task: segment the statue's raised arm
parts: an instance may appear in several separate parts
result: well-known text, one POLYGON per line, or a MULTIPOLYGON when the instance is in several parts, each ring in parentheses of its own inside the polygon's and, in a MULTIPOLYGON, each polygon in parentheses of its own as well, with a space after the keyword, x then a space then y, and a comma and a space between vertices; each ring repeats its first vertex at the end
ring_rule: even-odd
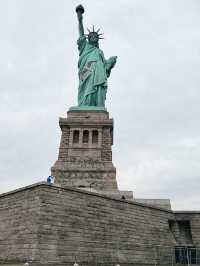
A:
POLYGON ((78 5, 76 8, 76 10, 79 26, 79 33, 80 37, 84 36, 84 33, 83 20, 84 7, 82 5, 78 5))

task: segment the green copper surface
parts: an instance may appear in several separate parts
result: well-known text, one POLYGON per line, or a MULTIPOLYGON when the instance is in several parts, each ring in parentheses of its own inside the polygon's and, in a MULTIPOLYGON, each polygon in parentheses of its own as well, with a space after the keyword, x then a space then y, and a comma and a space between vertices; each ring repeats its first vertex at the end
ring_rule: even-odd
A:
POLYGON ((105 107, 105 102, 107 90, 107 78, 110 76, 111 70, 114 66, 116 62, 117 56, 110 57, 107 61, 105 58, 103 52, 99 47, 99 39, 101 39, 99 32, 99 30, 95 31, 93 26, 93 31, 87 30, 90 32, 87 36, 84 34, 83 19, 84 8, 80 4, 76 9, 79 25, 79 38, 77 42, 79 51, 79 60, 78 65, 79 71, 78 75, 79 75, 78 101, 78 107, 95 109, 93 108, 98 107, 105 107))
POLYGON ((71 107, 70 107, 69 111, 92 111, 90 110, 95 111, 107 111, 105 107, 93 106, 73 106, 71 107))

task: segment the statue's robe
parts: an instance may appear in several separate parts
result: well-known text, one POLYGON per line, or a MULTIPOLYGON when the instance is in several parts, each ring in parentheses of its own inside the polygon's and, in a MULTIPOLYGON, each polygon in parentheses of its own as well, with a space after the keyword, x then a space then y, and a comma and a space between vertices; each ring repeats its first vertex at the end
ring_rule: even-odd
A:
POLYGON ((107 89, 107 76, 109 76, 109 63, 105 60, 103 52, 99 48, 92 45, 88 43, 85 36, 81 36, 77 41, 79 52, 79 60, 78 64, 79 72, 79 78, 78 101, 78 106, 94 106, 105 107, 105 101, 107 89))

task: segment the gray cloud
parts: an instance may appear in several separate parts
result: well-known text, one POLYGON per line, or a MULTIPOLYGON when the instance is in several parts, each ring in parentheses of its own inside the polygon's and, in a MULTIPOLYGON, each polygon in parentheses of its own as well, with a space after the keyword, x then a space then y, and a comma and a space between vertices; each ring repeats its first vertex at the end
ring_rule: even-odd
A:
MULTIPOLYGON (((153 198, 171 198, 175 209, 199 209, 200 200, 198 190, 198 184, 200 173, 199 159, 200 155, 200 127, 198 121, 200 109, 200 78, 199 74, 200 54, 199 18, 200 4, 198 0, 181 0, 151 1, 141 0, 105 1, 96 2, 90 0, 82 2, 86 9, 84 24, 89 27, 93 25, 100 26, 105 34, 105 40, 100 44, 106 56, 118 55, 118 62, 109 81, 109 90, 107 100, 107 108, 115 120, 115 139, 113 152, 120 188, 133 190, 136 197, 153 198)), ((0 193, 8 190, 45 179, 49 174, 49 169, 57 157, 60 135, 58 124, 58 117, 64 114, 69 107, 76 104, 77 86, 77 64, 78 54, 76 45, 77 31, 77 23, 74 8, 80 1, 29 0, 9 0, 0 2, 0 30, 1 34, 0 51, 0 161, 0 193)))

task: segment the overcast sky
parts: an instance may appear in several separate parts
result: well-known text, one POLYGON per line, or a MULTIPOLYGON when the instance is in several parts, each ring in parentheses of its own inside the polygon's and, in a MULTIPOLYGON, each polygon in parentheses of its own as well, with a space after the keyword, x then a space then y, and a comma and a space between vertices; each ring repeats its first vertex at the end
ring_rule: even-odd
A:
MULTIPOLYGON (((90 0, 81 2, 85 7, 84 21, 85 27, 101 27, 106 39, 101 41, 100 46, 106 57, 118 55, 118 62, 110 78, 107 99, 107 109, 115 121, 113 155, 113 161, 117 169, 117 178, 120 189, 132 190, 136 198, 170 198, 174 209, 200 209, 200 125, 199 121, 200 111, 200 11, 200 0, 103 0, 99 1, 90 0)), ((0 148, 0 193, 43 180, 50 174, 50 168, 57 158, 60 136, 58 117, 63 116, 70 106, 76 105, 78 79, 77 74, 78 51, 76 45, 78 34, 76 14, 74 10, 79 1, 53 0, 0 0, 0 148)))

